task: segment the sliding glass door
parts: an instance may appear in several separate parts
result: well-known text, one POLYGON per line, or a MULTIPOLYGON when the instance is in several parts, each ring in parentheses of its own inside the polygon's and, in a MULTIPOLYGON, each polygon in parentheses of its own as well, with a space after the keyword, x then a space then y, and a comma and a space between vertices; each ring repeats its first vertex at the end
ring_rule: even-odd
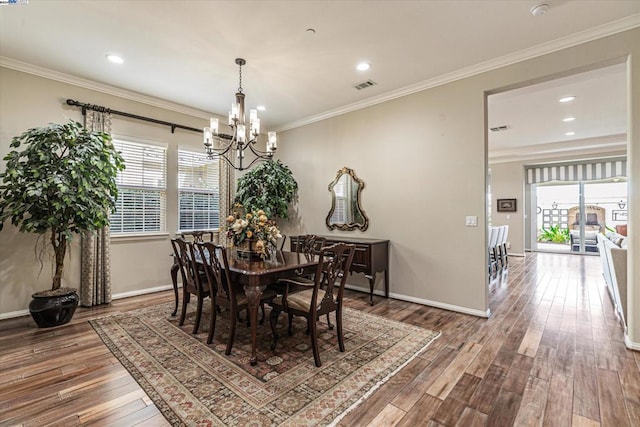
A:
POLYGON ((627 223, 627 182, 622 179, 616 178, 605 182, 582 181, 575 183, 548 182, 532 186, 532 206, 536 206, 535 221, 531 221, 535 231, 532 246, 532 250, 585 254, 598 254, 596 234, 615 230, 615 226, 627 223))
POLYGON ((535 227, 536 231, 533 246, 533 250, 556 252, 571 252, 571 240, 570 236, 571 222, 569 212, 579 204, 579 184, 558 184, 546 183, 535 186, 532 195, 536 200, 536 216, 535 227))

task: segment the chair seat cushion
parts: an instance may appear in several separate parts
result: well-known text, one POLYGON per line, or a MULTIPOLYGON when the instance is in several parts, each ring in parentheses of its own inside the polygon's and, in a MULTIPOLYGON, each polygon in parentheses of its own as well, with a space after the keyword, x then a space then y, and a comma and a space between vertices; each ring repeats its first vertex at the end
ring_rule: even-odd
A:
MULTIPOLYGON (((288 295, 287 299, 287 303, 288 307, 299 311, 308 312, 310 311, 311 300, 313 295, 313 289, 307 289, 302 291, 293 293, 288 295)), ((277 296, 272 303, 283 306, 283 296, 277 296)), ((320 305, 318 303, 318 308, 320 305)))

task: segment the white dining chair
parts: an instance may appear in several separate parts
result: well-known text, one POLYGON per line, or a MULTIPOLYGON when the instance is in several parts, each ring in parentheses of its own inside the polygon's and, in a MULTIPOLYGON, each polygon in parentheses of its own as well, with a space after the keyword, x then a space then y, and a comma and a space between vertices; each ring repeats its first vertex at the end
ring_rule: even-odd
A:
POLYGON ((501 257, 503 266, 508 266, 508 261, 507 242, 509 230, 509 226, 505 225, 504 227, 503 225, 503 233, 501 247, 501 257))
POLYGON ((497 242, 498 235, 498 231, 497 227, 489 227, 488 230, 488 272, 490 276, 493 272, 494 265, 496 273, 498 269, 497 265, 497 261, 495 249, 497 242))

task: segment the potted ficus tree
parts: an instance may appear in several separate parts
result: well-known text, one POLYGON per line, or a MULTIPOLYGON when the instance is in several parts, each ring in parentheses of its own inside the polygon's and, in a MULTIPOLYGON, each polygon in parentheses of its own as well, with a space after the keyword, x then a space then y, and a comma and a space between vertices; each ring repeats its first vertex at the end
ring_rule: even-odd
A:
POLYGON ((242 204, 248 212, 263 209, 268 217, 276 217, 286 219, 288 215, 288 207, 290 203, 296 200, 298 185, 290 169, 279 160, 268 160, 255 167, 243 175, 238 181, 234 202, 242 204))
POLYGON ((70 121, 65 124, 50 124, 44 127, 33 128, 13 138, 10 146, 12 150, 4 157, 6 169, 0 175, 0 231, 7 219, 22 232, 40 234, 43 238, 38 240, 52 259, 54 270, 51 289, 35 293, 29 307, 33 318, 40 327, 56 326, 70 321, 79 301, 75 289, 62 286, 65 255, 75 234, 100 229, 109 223, 109 213, 114 209, 118 191, 115 179, 118 172, 124 169, 124 160, 112 145, 110 134, 85 130, 80 123, 70 121))

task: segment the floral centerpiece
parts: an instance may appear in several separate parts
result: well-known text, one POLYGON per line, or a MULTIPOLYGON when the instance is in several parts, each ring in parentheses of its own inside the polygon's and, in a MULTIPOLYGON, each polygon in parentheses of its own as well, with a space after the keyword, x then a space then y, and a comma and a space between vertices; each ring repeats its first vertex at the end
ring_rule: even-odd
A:
POLYGON ((268 252, 269 246, 275 248, 277 243, 278 239, 282 237, 275 221, 268 218, 264 211, 260 209, 256 211, 246 212, 243 205, 236 203, 232 214, 228 216, 226 220, 227 226, 227 238, 233 242, 233 245, 242 251, 258 254, 261 258, 265 258, 268 252))

